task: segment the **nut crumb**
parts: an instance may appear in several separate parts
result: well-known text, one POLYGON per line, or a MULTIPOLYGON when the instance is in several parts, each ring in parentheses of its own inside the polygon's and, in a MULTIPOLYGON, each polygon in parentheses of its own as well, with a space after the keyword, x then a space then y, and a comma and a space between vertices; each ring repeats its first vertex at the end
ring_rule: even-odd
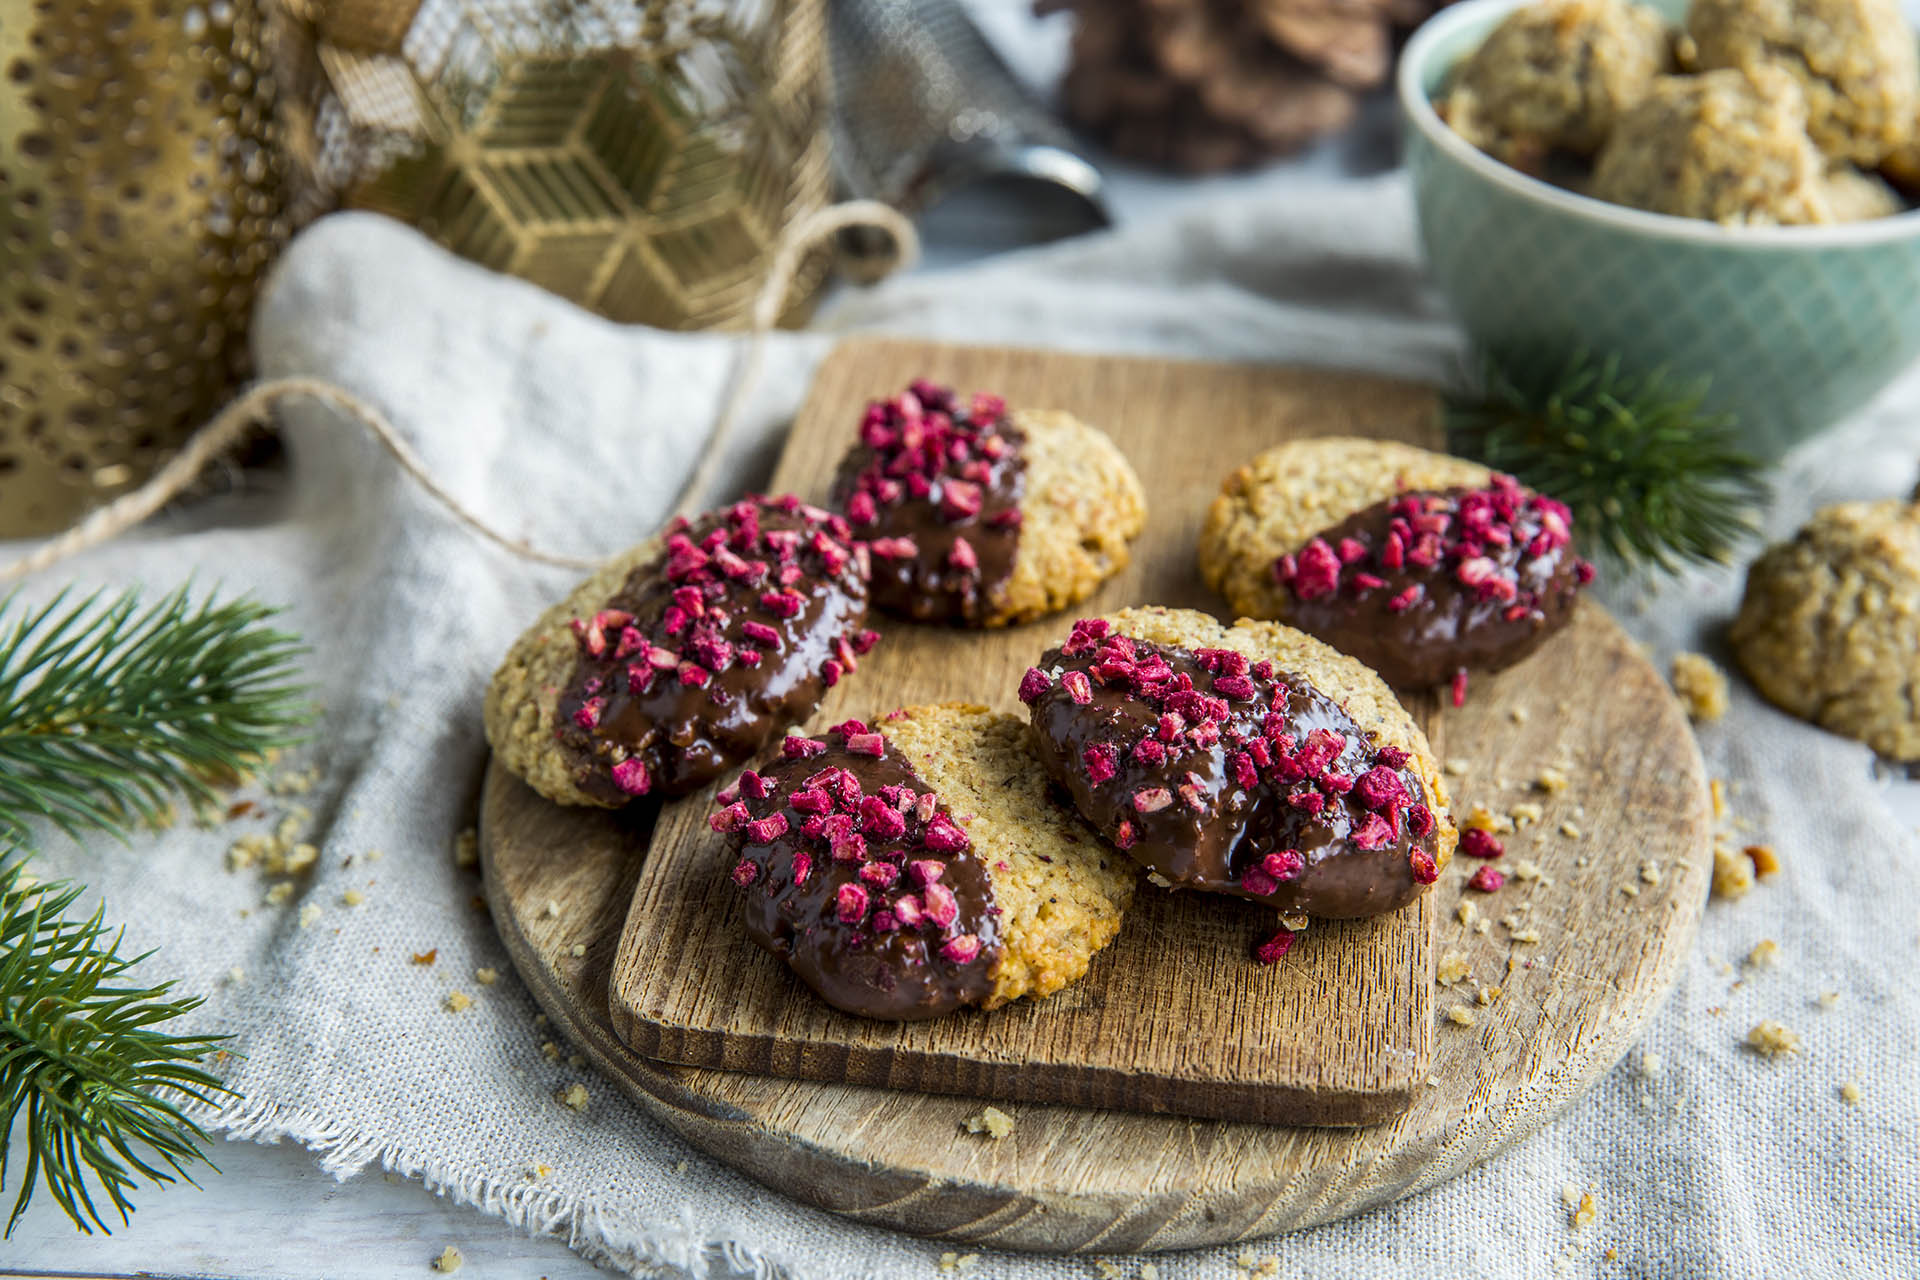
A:
POLYGON ((1726 797, 1727 790, 1725 780, 1720 778, 1712 778, 1710 782, 1710 793, 1713 817, 1716 821, 1723 820, 1727 814, 1726 797))
POLYGON ((564 1106, 576 1112, 585 1112, 589 1103, 589 1093, 583 1084, 575 1082, 556 1094, 556 1099, 564 1106))
POLYGON ((1580 1195, 1576 1206, 1571 1210, 1570 1225, 1575 1230, 1585 1227, 1597 1217, 1597 1204, 1591 1191, 1583 1191, 1580 1195))
POLYGON ((1475 1025, 1475 1016, 1471 1008, 1464 1005, 1455 1005, 1448 1010, 1447 1017, 1453 1023, 1462 1027, 1471 1027, 1475 1025))
POLYGON ((455 1013, 463 1012, 473 1004, 472 998, 462 991, 454 990, 444 999, 444 1006, 447 1011, 455 1013))
POLYGON ((1481 986, 1476 993, 1476 1002, 1483 1007, 1489 1006, 1504 993, 1500 986, 1481 986))
POLYGON ((350 888, 342 894, 341 901, 344 906, 351 907, 362 905, 365 901, 365 895, 359 890, 350 888))
POLYGON ((529 1181, 540 1181, 550 1176, 552 1172, 551 1166, 543 1163, 535 1163, 528 1168, 525 1175, 529 1181))
POLYGON ((973 1134, 985 1133, 992 1139, 997 1141, 1006 1137, 1013 1132, 1015 1125, 1014 1119, 1006 1113, 993 1106, 988 1106, 981 1112, 966 1119, 963 1123, 967 1132, 973 1134))
POLYGON ((1495 835, 1511 833, 1515 829, 1513 821, 1505 815, 1495 814, 1481 805, 1476 804, 1470 812, 1464 825, 1469 828, 1485 831, 1495 835))
POLYGON ((1436 979, 1443 985, 1449 985, 1466 977, 1470 971, 1470 965, 1464 954, 1456 949, 1449 949, 1440 958, 1436 967, 1436 979))
POLYGON ((1172 882, 1158 872, 1150 872, 1147 878, 1152 883, 1158 888, 1169 889, 1172 887, 1172 882))
POLYGON ((1706 722, 1719 719, 1729 709, 1728 679, 1718 666, 1704 655, 1692 652, 1680 652, 1672 660, 1670 681, 1690 719, 1696 722, 1706 722))
POLYGON ((431 1263, 432 1270, 441 1273, 452 1273, 457 1271, 462 1267, 464 1259, 459 1249, 449 1244, 431 1263))
POLYGON ((1778 943, 1768 937, 1760 941, 1752 948, 1745 959, 1746 966, 1753 968, 1771 968, 1777 961, 1780 951, 1778 943))
POLYGON ((1751 861, 1723 845, 1716 844, 1714 850, 1714 866, 1712 884, 1712 892, 1714 896, 1731 900, 1740 898, 1750 891, 1754 882, 1754 869, 1751 861))
POLYGON ((434 964, 437 958, 437 947, 425 952, 411 954, 410 961, 413 965, 430 966, 434 964))
POLYGON ((1767 878, 1778 872, 1781 865, 1775 850, 1768 844, 1751 844, 1744 847, 1742 851, 1751 863, 1755 875, 1761 878, 1767 878))
POLYGON ((1849 1080, 1842 1083, 1839 1087, 1839 1095, 1844 1102, 1849 1105, 1858 1105, 1863 1096, 1861 1088, 1856 1082, 1849 1080))
POLYGON ((474 978, 480 984, 486 986, 494 985, 499 977, 496 969, 489 967, 480 967, 475 970, 474 978))
POLYGON ((1569 785, 1569 780, 1566 774, 1558 768, 1548 767, 1542 769, 1536 778, 1534 784, 1537 789, 1548 794, 1558 794, 1566 790, 1569 785))
POLYGON ((1749 1048, 1767 1058, 1776 1058, 1800 1052, 1802 1047, 1799 1035, 1775 1020, 1763 1020, 1755 1025, 1748 1033, 1746 1043, 1749 1048))

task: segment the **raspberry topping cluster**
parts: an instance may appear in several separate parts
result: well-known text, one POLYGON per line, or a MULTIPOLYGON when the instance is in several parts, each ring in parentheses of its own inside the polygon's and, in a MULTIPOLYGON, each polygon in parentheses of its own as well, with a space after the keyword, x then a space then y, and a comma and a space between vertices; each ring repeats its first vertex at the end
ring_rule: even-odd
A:
MULTIPOLYGON (((941 523, 958 526, 979 520, 989 529, 1006 532, 1019 526, 1022 512, 1013 506, 982 516, 995 466, 1015 445, 1003 432, 1007 408, 1001 396, 975 393, 964 407, 953 389, 918 379, 901 395, 870 403, 860 427, 860 439, 873 453, 843 502, 848 519, 857 529, 879 524, 882 509, 910 502, 928 503, 941 523)), ((963 535, 955 537, 946 554, 946 568, 967 576, 980 574, 979 550, 963 535)), ((914 559, 921 551, 911 535, 872 539, 872 554, 883 559, 914 559)))
MULTIPOLYGON (((1253 661, 1234 649, 1198 649, 1191 656, 1207 687, 1168 660, 1179 652, 1113 633, 1104 618, 1078 621, 1058 655, 1073 662, 1056 676, 1041 667, 1028 668, 1018 696, 1030 705, 1059 689, 1073 704, 1088 705, 1097 686, 1139 701, 1153 720, 1130 740, 1094 740, 1082 747, 1080 766, 1090 788, 1112 784, 1124 766, 1142 785, 1133 786, 1109 835, 1124 850, 1140 839, 1142 823, 1159 813, 1208 815, 1218 803, 1216 789, 1191 769, 1174 774, 1184 750, 1222 751, 1229 780, 1249 797, 1270 796, 1297 813, 1302 824, 1335 827, 1343 806, 1351 827, 1345 839, 1360 850, 1382 850, 1410 833, 1416 840, 1433 832, 1435 817, 1401 775, 1410 758, 1402 750, 1322 727, 1299 734, 1297 721, 1288 714, 1290 687, 1269 661, 1253 661)), ((1276 848, 1241 858, 1240 887, 1251 896, 1266 897, 1306 870, 1306 859, 1298 849, 1276 848)), ((1416 846, 1409 854, 1414 879, 1429 884, 1438 876, 1433 854, 1416 846)))
MULTIPOLYGON (((757 668, 787 647, 819 581, 852 574, 862 583, 868 576, 866 552, 841 517, 788 495, 772 498, 750 497, 699 523, 706 531, 678 516, 670 527, 658 581, 649 583, 645 600, 632 610, 612 606, 570 623, 583 657, 607 668, 584 682, 585 697, 570 715, 574 727, 597 730, 613 696, 703 691, 706 704, 725 708, 738 696, 719 679, 731 670, 757 668)), ((878 632, 863 629, 835 637, 817 673, 825 686, 835 685, 879 639, 878 632)), ((652 791, 654 780, 645 761, 614 744, 611 779, 623 793, 639 797, 652 791)))
MULTIPOLYGON (((950 861, 972 849, 970 837, 945 809, 935 792, 897 782, 867 790, 854 768, 828 764, 785 785, 749 769, 716 797, 720 807, 709 819, 713 831, 730 834, 743 851, 730 876, 744 891, 765 880, 771 892, 770 849, 756 859, 752 850, 783 842, 791 851, 791 886, 803 889, 829 865, 846 870, 832 897, 832 919, 854 932, 854 945, 863 937, 901 932, 923 936, 929 951, 960 967, 974 963, 984 951, 982 938, 962 921, 961 903, 947 874, 950 861)), ((824 754, 835 746, 854 757, 886 759, 887 740, 860 720, 849 720, 828 730, 825 741, 790 735, 783 743, 783 756, 791 762, 824 754)))
MULTIPOLYGON (((1538 587, 1551 573, 1555 554, 1571 544, 1571 515, 1565 504, 1523 488, 1512 476, 1497 473, 1487 488, 1445 493, 1407 492, 1390 502, 1388 532, 1376 545, 1356 537, 1343 537, 1334 545, 1318 535, 1298 552, 1280 556, 1271 567, 1275 580, 1303 602, 1339 594, 1360 597, 1390 588, 1390 579, 1418 576, 1430 579, 1394 586, 1386 607, 1392 613, 1404 613, 1429 596, 1432 582, 1450 582, 1480 600, 1504 604, 1502 618, 1518 622, 1538 607, 1538 587)), ((1574 571, 1581 586, 1593 580, 1593 565, 1577 559, 1574 571)))

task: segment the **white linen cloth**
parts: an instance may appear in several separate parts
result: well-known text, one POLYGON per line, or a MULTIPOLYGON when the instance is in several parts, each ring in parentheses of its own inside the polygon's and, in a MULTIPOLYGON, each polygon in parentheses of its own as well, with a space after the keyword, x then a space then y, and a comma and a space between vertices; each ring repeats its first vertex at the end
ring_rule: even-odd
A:
MULTIPOLYGON (((310 796, 321 864, 291 903, 267 907, 259 874, 223 870, 223 851, 245 824, 204 832, 187 823, 129 849, 48 839, 41 873, 73 875, 100 890, 136 945, 162 948, 152 967, 212 996, 200 1024, 235 1035, 230 1081, 245 1097, 211 1119, 231 1135, 306 1143, 342 1177, 378 1164, 639 1275, 786 1275, 801 1280, 932 1275, 946 1249, 798 1206, 692 1151, 601 1080, 542 1056, 543 1031, 449 846, 473 817, 484 756, 479 710, 484 684, 512 637, 572 580, 488 548, 458 528, 356 430, 305 404, 287 414, 291 469, 287 491, 206 502, 29 583, 33 599, 67 582, 166 589, 185 580, 278 603, 313 649, 306 666, 325 711, 316 742, 293 762, 318 767, 310 796), (578 1079, 592 1099, 579 1115, 553 1098, 578 1079), (442 1008, 454 989, 476 997, 465 1013, 442 1008)), ((1736 805, 1781 852, 1786 868, 1739 903, 1712 903, 1684 978, 1640 1046, 1665 1064, 1651 1080, 1624 1063, 1549 1130, 1451 1183, 1364 1216, 1255 1246, 1289 1277, 1632 1275, 1913 1277, 1920 1272, 1920 990, 1920 848, 1892 810, 1866 749, 1787 719, 1736 682, 1732 713, 1699 734, 1712 773, 1736 780, 1736 805), (1804 1055, 1766 1062, 1738 1044, 1760 1018, 1777 1018, 1804 1036, 1804 1055), (1564 1183, 1595 1189, 1599 1220, 1574 1232, 1559 1194, 1564 1183), (1764 936, 1782 947, 1777 968, 1741 975, 1736 962, 1764 936)), ((500 525, 555 551, 607 553, 649 534, 705 444, 734 339, 616 328, 524 284, 452 259, 406 228, 369 215, 336 215, 307 230, 284 256, 255 318, 260 373, 328 377, 387 411, 450 490, 500 525)), ((909 277, 839 305, 825 325, 1082 349, 1346 365, 1440 381, 1458 361, 1459 340, 1420 276, 1405 185, 1393 178, 1219 203, 1180 217, 1005 258, 958 274, 909 277)), ((1920 380, 1909 376, 1873 409, 1791 460, 1769 526, 1778 537, 1823 502, 1910 488, 1920 380)), ((775 336, 765 377, 730 450, 719 500, 763 478, 829 336, 775 336)), ((1702 573, 1646 602, 1611 601, 1662 663, 1678 647, 1720 652, 1719 629, 1739 598, 1737 571, 1702 573)), ((1089 1261, 986 1253, 974 1274, 1025 1280, 1089 1276, 1089 1261)), ((1231 1276, 1238 1247, 1156 1258, 1163 1280, 1231 1276)))

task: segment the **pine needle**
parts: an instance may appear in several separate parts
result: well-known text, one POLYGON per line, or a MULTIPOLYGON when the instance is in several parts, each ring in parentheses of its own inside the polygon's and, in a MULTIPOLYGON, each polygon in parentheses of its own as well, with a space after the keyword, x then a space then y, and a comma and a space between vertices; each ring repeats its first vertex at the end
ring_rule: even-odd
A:
POLYGON ((186 1166, 206 1160, 198 1145, 207 1135, 180 1110, 189 1101, 211 1103, 230 1092, 200 1065, 223 1037, 167 1034, 164 1025, 197 1009, 200 999, 172 995, 170 982, 155 986, 120 985, 146 956, 120 956, 121 935, 110 931, 99 912, 81 923, 64 918, 81 891, 75 886, 32 884, 17 861, 0 868, 0 1187, 7 1185, 12 1133, 17 1122, 26 1126, 21 1183, 5 1230, 9 1237, 40 1186, 84 1232, 110 1231, 102 1209, 117 1213, 123 1225, 134 1207, 127 1194, 142 1179, 159 1185, 192 1180, 186 1166))
POLYGON ((212 801, 214 781, 235 778, 260 765, 269 750, 293 742, 310 712, 291 674, 300 648, 294 637, 265 625, 277 611, 249 600, 193 603, 184 587, 143 610, 134 591, 103 604, 98 594, 70 606, 65 592, 41 609, 27 609, 16 593, 0 599, 0 850, 30 845, 30 819, 43 818, 76 839, 88 829, 124 833, 135 821, 158 822, 177 792, 199 802, 212 801))
POLYGON ((1736 421, 1729 415, 1703 412, 1706 383, 1678 382, 1661 369, 1647 375, 1624 374, 1617 359, 1596 360, 1581 352, 1560 360, 1531 352, 1505 352, 1487 360, 1478 396, 1449 400, 1446 423, 1451 447, 1568 504, 1575 517, 1575 535, 1584 547, 1604 552, 1624 569, 1654 567, 1671 574, 1687 563, 1728 562, 1738 543, 1755 533, 1757 512, 1769 496, 1761 462, 1740 447, 1736 421))

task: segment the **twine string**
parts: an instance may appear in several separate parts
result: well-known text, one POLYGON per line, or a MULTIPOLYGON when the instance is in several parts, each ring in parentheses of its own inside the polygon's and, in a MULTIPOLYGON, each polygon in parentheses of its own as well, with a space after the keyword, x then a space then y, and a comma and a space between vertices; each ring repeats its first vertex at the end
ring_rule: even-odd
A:
MULTIPOLYGON (((0 582, 22 579, 110 541, 143 522, 186 489, 207 464, 238 442, 247 430, 275 406, 298 397, 318 400, 370 433, 402 469, 452 518, 482 539, 524 560, 561 568, 590 571, 605 557, 568 556, 539 548, 502 531, 445 488, 397 428, 380 411, 350 391, 322 379, 298 376, 258 382, 223 408, 144 484, 107 504, 29 554, 0 567, 0 582)), ((736 351, 722 404, 700 459, 677 497, 674 514, 691 515, 708 489, 744 406, 756 389, 764 364, 764 348, 808 252, 850 227, 872 227, 890 235, 895 252, 871 277, 876 280, 911 264, 918 254, 918 238, 910 222, 894 208, 878 201, 856 200, 821 208, 793 222, 784 231, 751 307, 748 338, 736 351)))

